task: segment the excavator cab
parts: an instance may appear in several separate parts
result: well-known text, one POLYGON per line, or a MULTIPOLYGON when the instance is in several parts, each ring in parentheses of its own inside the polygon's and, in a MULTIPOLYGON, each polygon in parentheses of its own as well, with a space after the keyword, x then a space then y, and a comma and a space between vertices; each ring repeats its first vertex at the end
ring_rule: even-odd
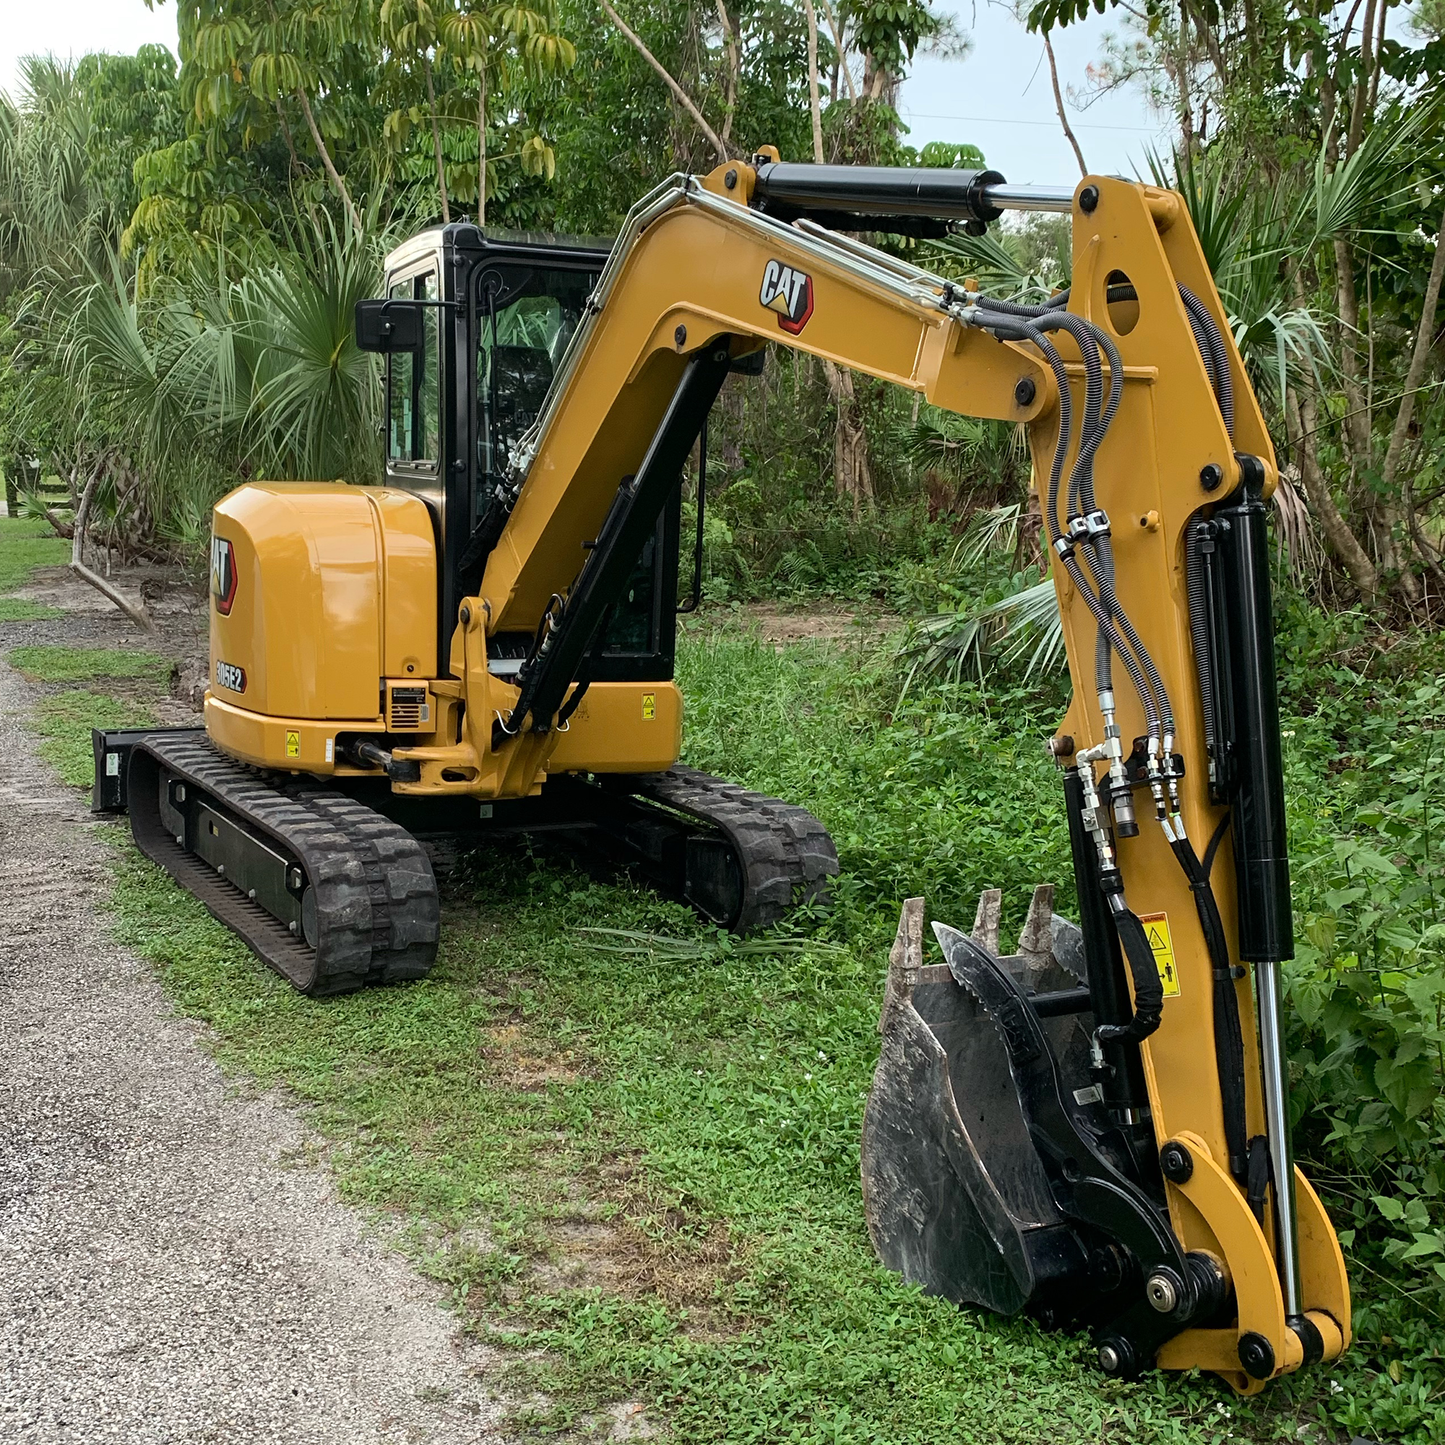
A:
MULTIPOLYGON (((474 540, 498 488, 507 486, 513 453, 536 422, 610 251, 610 242, 489 234, 468 223, 456 223, 412 237, 387 257, 383 297, 358 306, 358 345, 385 358, 385 484, 421 496, 432 516, 438 539, 438 646, 448 646, 461 599, 479 589, 485 556, 474 540)), ((674 495, 640 554, 625 594, 615 605, 592 673, 596 680, 670 680, 673 671, 680 492, 674 495)), ((488 661, 496 676, 515 676, 534 640, 534 629, 497 636, 488 661)))

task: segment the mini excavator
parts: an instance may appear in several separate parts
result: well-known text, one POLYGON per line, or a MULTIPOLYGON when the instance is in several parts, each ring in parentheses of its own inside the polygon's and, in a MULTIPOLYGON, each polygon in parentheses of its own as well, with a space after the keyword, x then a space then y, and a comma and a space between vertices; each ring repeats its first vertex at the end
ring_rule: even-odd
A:
POLYGON ((758 370, 769 342, 810 353, 923 394, 934 405, 1027 430, 1073 686, 1071 707, 1049 744, 1069 825, 1079 918, 1056 915, 1051 886, 1035 891, 1015 953, 1000 953, 1001 897, 985 892, 970 932, 934 923, 941 963, 925 958, 923 899, 905 902, 886 978, 878 1069, 865 1109, 861 1162, 866 1221, 881 1260, 929 1293, 1091 1334, 1104 1372, 1209 1368, 1244 1393, 1348 1347, 1350 1294, 1338 1240, 1317 1195, 1292 1161, 1279 973, 1293 942, 1264 515, 1278 475, 1271 445, 1183 200, 1169 190, 1096 176, 1067 191, 1008 184, 997 172, 786 164, 770 149, 701 177, 676 175, 637 203, 613 247, 518 241, 456 223, 414 238, 388 258, 384 296, 357 306, 357 344, 386 358, 386 485, 260 481, 216 504, 211 553, 211 670, 204 729, 96 734, 96 808, 129 812, 137 844, 305 994, 424 976, 436 955, 439 912, 428 839, 484 831, 577 835, 725 927, 747 932, 822 894, 838 863, 826 829, 806 811, 678 766, 683 702, 672 680, 680 563, 680 478, 728 374, 758 370), (1010 208, 1072 215, 1072 287, 1039 305, 1020 305, 929 274, 858 236, 978 233, 1010 208))

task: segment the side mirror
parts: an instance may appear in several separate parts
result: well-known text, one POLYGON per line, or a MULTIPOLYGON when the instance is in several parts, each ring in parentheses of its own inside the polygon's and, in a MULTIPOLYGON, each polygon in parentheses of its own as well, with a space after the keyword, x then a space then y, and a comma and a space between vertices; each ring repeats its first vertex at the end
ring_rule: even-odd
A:
POLYGON ((368 299, 357 302, 355 309, 355 325, 356 343, 360 350, 381 353, 420 351, 423 345, 423 318, 425 307, 414 301, 401 299, 395 300, 368 299))

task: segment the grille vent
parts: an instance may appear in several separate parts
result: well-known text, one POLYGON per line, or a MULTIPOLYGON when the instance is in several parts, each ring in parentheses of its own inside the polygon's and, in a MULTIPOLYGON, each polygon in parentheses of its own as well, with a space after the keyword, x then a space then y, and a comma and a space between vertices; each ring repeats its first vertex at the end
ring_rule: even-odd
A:
POLYGON ((427 688, 423 687, 405 686, 394 686, 389 689, 389 704, 388 731, 417 731, 430 727, 431 717, 427 688))

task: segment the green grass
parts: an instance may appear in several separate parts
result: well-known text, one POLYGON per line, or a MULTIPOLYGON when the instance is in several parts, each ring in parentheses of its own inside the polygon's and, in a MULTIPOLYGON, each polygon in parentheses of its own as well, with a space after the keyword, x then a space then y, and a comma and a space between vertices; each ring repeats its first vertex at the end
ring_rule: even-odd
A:
POLYGON ((10 664, 37 681, 62 682, 102 679, 128 679, 164 687, 170 676, 172 665, 167 658, 143 651, 53 646, 26 646, 12 649, 9 655, 10 664))
POLYGON ((22 518, 2 517, 0 521, 0 593, 11 592, 24 585, 37 567, 62 565, 70 561, 71 543, 55 535, 44 523, 22 518))
MULTIPOLYGON (((443 1285, 468 1326, 506 1350, 514 1396, 552 1402, 518 1421, 545 1437, 572 1434, 609 1402, 639 1398, 677 1442, 882 1442, 887 1445, 1169 1442, 1333 1438, 1339 1427, 1397 1418, 1396 1387, 1366 1349, 1242 1403, 1213 1378, 1155 1375, 1135 1384, 1106 1380, 1093 1368, 1087 1342, 928 1300, 877 1265, 863 1225, 856 1159, 863 1101, 875 1060, 881 984, 900 899, 922 891, 933 916, 968 924, 980 888, 1001 885, 1015 923, 1035 882, 1071 876, 1057 781, 1039 746, 1058 712, 1032 695, 952 687, 897 703, 897 675, 863 654, 814 644, 778 652, 715 625, 681 640, 678 676, 688 697, 687 761, 814 808, 837 839, 843 868, 831 914, 798 919, 775 950, 734 950, 681 909, 623 881, 598 882, 563 857, 509 842, 478 851, 450 887, 439 963, 426 983, 319 1003, 303 1000, 118 837, 117 928, 153 964, 180 1011, 205 1021, 225 1066, 293 1094, 324 1141, 326 1162, 346 1198, 397 1223, 405 1249, 443 1285), (675 936, 683 946, 627 955, 596 927, 675 936)), ((170 668, 159 656, 96 649, 22 648, 10 660, 38 680, 93 684, 43 696, 34 715, 43 753, 71 784, 91 780, 90 727, 144 725, 170 668)), ((19 577, 45 539, 0 522, 0 577, 19 577)), ((1423 1399, 1408 1412, 1414 1445, 1431 1440, 1432 1406, 1423 1399)))
POLYGON ((814 807, 838 837, 844 870, 836 911, 802 928, 818 946, 739 955, 713 947, 710 962, 610 953, 582 929, 598 925, 711 939, 686 912, 624 883, 598 883, 561 858, 531 855, 516 843, 481 850, 452 892, 437 969, 425 984, 315 1004, 298 997, 157 872, 128 855, 116 891, 123 935, 154 962, 182 1011, 209 1021, 223 1062, 295 1093, 322 1134, 343 1195, 409 1226, 412 1250, 478 1331, 512 1347, 516 1389, 545 1391, 554 1404, 530 1423, 541 1432, 566 1431, 606 1402, 637 1397, 684 1442, 1204 1442, 1296 1438, 1328 1396, 1321 1371, 1274 1387, 1260 1402, 1239 1402, 1214 1379, 1158 1375, 1127 1385, 1095 1371, 1086 1342, 928 1300, 877 1265, 863 1226, 856 1167, 861 1111, 876 1055, 880 990, 899 899, 922 885, 937 916, 968 921, 980 887, 1004 885, 1016 917, 1035 879, 1066 877, 1066 840, 1053 777, 1036 742, 1045 727, 1018 698, 990 717, 977 693, 958 689, 894 715, 894 683, 859 657, 803 647, 781 655, 744 639, 718 635, 682 644, 679 672, 690 701, 687 759, 814 807))
POLYGON ((8 597, 0 597, 0 623, 9 622, 56 619, 64 615, 63 610, 45 605, 8 597))
POLYGON ((128 728, 149 726, 155 720, 151 710, 138 701, 112 698, 89 691, 74 690, 42 698, 37 707, 35 726, 42 739, 38 752, 54 766, 65 783, 89 790, 94 780, 94 765, 91 741, 91 728, 128 728))

